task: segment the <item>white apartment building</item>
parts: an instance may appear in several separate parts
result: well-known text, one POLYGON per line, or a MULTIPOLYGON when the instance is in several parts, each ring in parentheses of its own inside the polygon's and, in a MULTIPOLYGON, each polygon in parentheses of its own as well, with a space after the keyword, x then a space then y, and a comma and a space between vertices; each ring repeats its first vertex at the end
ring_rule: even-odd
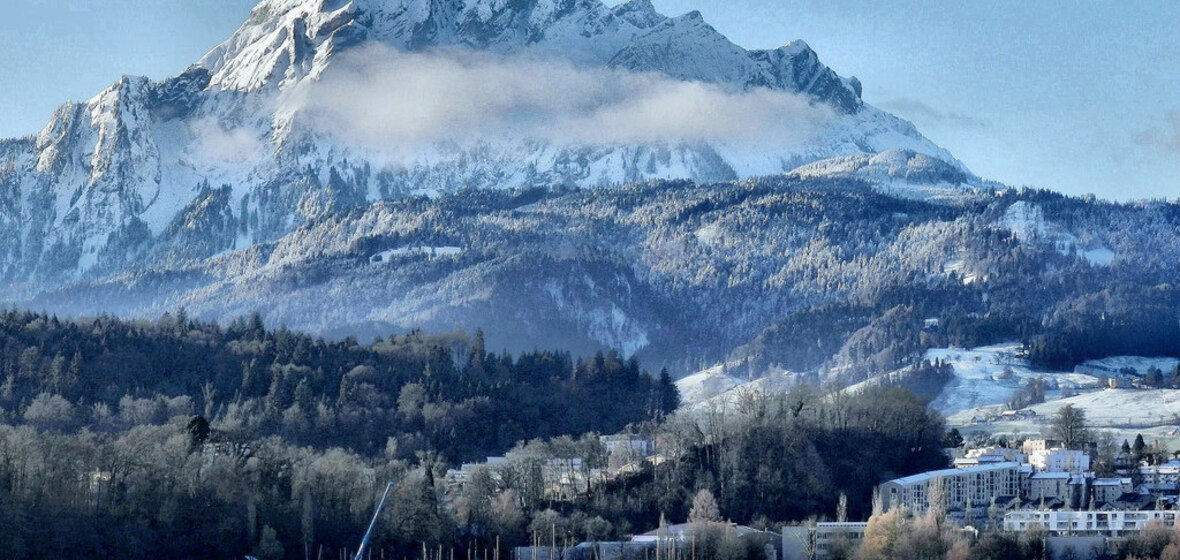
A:
POLYGON ((1024 441, 1020 450, 1025 454, 1030 455, 1037 451, 1042 451, 1054 448, 1059 446, 1059 442, 1054 440, 1038 439, 1030 439, 1024 441))
POLYGON ((1064 472, 1077 474, 1090 470, 1090 455, 1084 451, 1061 448, 1035 450, 1029 454, 1029 461, 1038 471, 1047 472, 1064 472))
POLYGON ((968 450, 964 456, 954 460, 954 464, 955 468, 967 468, 985 464, 1008 462, 1027 463, 1027 455, 1015 449, 995 446, 990 447, 978 448, 968 450))
POLYGON ((1169 526, 1175 525, 1177 511, 1035 511, 1014 511, 1004 515, 1004 530, 1021 532, 1035 526, 1042 527, 1052 535, 1087 535, 1117 537, 1136 533, 1154 521, 1169 526))
POLYGON ((1170 461, 1162 465, 1146 466, 1140 466, 1138 470, 1144 482, 1156 484, 1175 484, 1180 483, 1180 461, 1170 461))
POLYGON ((1020 464, 1015 462, 1006 462, 980 465, 961 469, 947 469, 923 473, 888 481, 878 486, 884 510, 905 506, 915 512, 925 511, 930 505, 929 501, 932 487, 941 486, 944 504, 947 509, 961 509, 968 505, 975 507, 987 507, 994 496, 1019 496, 1021 485, 1020 464))

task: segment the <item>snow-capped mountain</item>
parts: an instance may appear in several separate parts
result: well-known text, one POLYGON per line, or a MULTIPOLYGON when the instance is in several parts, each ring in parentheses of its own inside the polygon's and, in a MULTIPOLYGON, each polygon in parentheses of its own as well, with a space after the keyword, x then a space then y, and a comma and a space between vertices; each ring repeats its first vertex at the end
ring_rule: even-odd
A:
MULTIPOLYGON (((180 75, 160 82, 126 76, 87 102, 63 104, 35 137, 0 141, 0 269, 9 288, 5 299, 19 299, 40 289, 137 267, 188 262, 277 238, 312 220, 380 199, 479 188, 505 188, 544 185, 607 186, 654 178, 723 180, 778 173, 830 157, 869 156, 890 149, 909 150, 945 167, 956 180, 972 177, 950 154, 925 139, 908 123, 861 102, 859 81, 836 76, 802 40, 774 50, 746 50, 727 40, 694 12, 673 19, 657 13, 646 0, 632 0, 612 8, 597 0, 265 0, 232 36, 180 75), (747 142, 604 137, 484 139, 471 144, 438 140, 395 161, 365 142, 316 125, 303 100, 348 61, 374 54, 423 55, 418 64, 464 52, 482 52, 508 65, 519 59, 548 61, 538 67, 655 81, 656 85, 697 84, 712 95, 793 94, 824 117, 810 130, 783 147, 747 142)), ((346 93, 328 98, 342 108, 357 103, 346 93)), ((548 75, 531 77, 544 84, 548 75)))

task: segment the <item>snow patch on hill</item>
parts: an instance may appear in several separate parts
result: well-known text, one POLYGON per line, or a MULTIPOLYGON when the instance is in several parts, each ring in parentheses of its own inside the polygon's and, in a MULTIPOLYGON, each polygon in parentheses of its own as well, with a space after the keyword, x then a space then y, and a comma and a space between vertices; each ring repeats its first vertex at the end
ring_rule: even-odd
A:
POLYGON ((395 257, 417 255, 424 255, 432 257, 439 256, 455 256, 463 253, 463 248, 452 246, 441 246, 437 247, 429 246, 417 246, 413 247, 403 247, 379 252, 369 259, 372 263, 386 262, 395 257))
POLYGON ((1011 231, 1016 238, 1023 243, 1050 243, 1060 254, 1067 255, 1074 251, 1095 266, 1109 266, 1117 255, 1109 248, 1102 246, 1084 247, 1080 239, 1060 225, 1046 219, 1043 210, 1039 205, 1026 201, 1017 201, 1010 206, 997 224, 1011 231))

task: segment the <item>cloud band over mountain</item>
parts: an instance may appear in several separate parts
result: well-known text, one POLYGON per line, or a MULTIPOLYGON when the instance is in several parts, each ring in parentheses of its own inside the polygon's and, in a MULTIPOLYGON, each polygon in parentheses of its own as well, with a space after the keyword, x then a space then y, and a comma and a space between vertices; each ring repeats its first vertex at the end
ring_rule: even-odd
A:
POLYGON ((735 90, 717 85, 680 81, 662 75, 597 68, 581 68, 562 60, 449 50, 418 54, 373 45, 347 53, 317 80, 306 81, 284 95, 283 105, 299 115, 300 122, 354 144, 397 153, 442 142, 471 143, 504 140, 528 140, 567 144, 609 144, 653 142, 713 142, 794 146, 805 142, 834 116, 830 108, 801 95, 766 89, 735 90))

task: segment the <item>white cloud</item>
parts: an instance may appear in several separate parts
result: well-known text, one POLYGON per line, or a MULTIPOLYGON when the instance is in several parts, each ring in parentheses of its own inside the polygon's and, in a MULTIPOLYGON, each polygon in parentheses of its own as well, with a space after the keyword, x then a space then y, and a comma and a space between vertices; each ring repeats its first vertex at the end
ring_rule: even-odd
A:
POLYGON ((764 89, 732 91, 716 85, 677 81, 664 76, 605 69, 581 69, 566 61, 459 51, 445 51, 423 54, 402 53, 382 46, 368 46, 340 56, 319 80, 306 82, 286 93, 282 101, 289 111, 298 111, 299 122, 361 146, 402 153, 441 142, 467 143, 528 140, 568 144, 604 144, 650 142, 720 142, 791 147, 803 144, 833 116, 830 109, 803 96, 764 89))
POLYGON ((950 111, 942 111, 919 99, 908 97, 899 97, 877 104, 881 108, 887 110, 906 118, 931 125, 961 129, 979 129, 991 127, 991 123, 985 119, 976 116, 950 111))
POLYGON ((1175 156, 1180 155, 1180 111, 1172 111, 1163 119, 1160 125, 1138 133, 1135 138, 1135 142, 1141 146, 1158 150, 1167 156, 1175 156))
POLYGON ((242 163, 254 160, 262 151, 262 142, 254 132, 243 128, 228 129, 224 127, 213 118, 203 118, 189 124, 189 132, 195 139, 195 151, 203 159, 212 164, 229 163, 242 163))

